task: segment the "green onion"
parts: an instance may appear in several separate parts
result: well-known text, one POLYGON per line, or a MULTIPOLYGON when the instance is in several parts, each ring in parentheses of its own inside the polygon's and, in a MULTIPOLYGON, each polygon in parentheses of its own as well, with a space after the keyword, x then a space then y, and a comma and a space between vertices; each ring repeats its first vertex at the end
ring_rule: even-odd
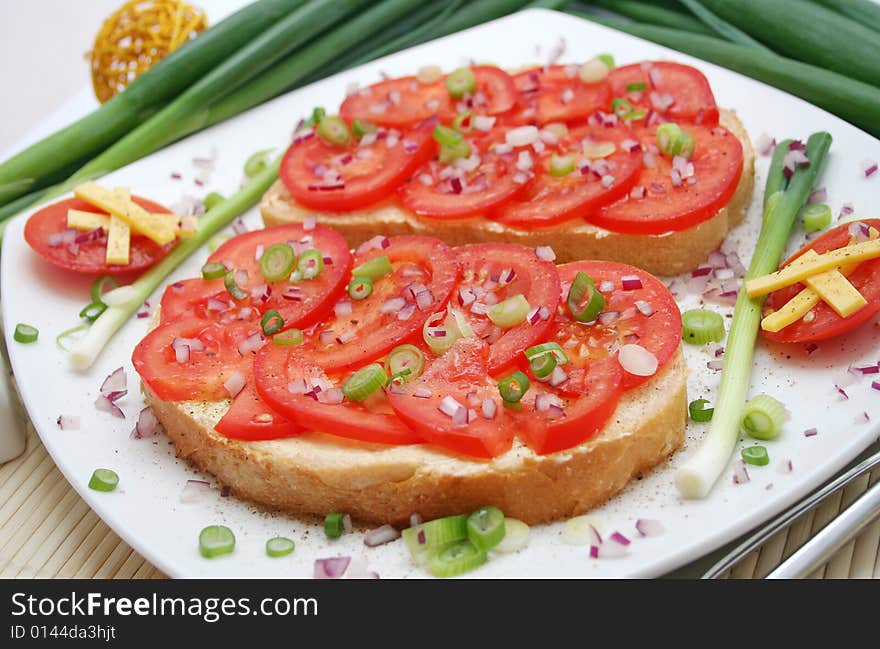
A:
POLYGON ((236 300, 240 301, 246 299, 249 295, 240 287, 239 287, 235 279, 235 269, 227 271, 224 277, 224 285, 228 293, 236 300))
POLYGON ((573 318, 578 321, 586 323, 595 321, 604 308, 606 303, 603 295, 596 289, 594 280, 582 271, 578 271, 571 285, 567 298, 567 306, 573 318))
POLYGON ((496 507, 486 506, 478 509, 467 518, 467 526, 468 538, 475 547, 484 552, 488 552, 500 543, 505 535, 505 518, 503 512, 496 507))
POLYGON ((103 303, 102 299, 107 283, 111 284, 111 290, 118 287, 119 285, 114 278, 108 275, 105 275, 97 278, 93 283, 90 289, 90 295, 93 303, 103 303))
POLYGON ((434 325, 437 314, 428 319, 423 326, 423 339, 434 354, 441 355, 451 347, 459 338, 475 336, 473 331, 465 316, 455 309, 448 309, 442 325, 434 325))
POLYGON ((304 123, 303 127, 313 127, 317 126, 326 115, 326 110, 322 107, 319 106, 314 108, 311 115, 308 120, 304 123))
POLYGON ((769 457, 766 447, 759 445, 753 445, 755 446, 746 447, 741 450, 741 456, 744 462, 758 466, 764 466, 769 464, 769 457))
POLYGON ((437 519, 404 529, 401 534, 405 545, 415 563, 420 564, 426 563, 430 557, 451 544, 468 538, 467 527, 467 515, 456 515, 437 519))
POLYGON ((301 254, 297 263, 297 271, 302 279, 310 280, 318 276, 323 270, 324 265, 322 252, 313 248, 305 251, 301 254))
POLYGON ((425 357, 423 352, 415 346, 410 344, 397 345, 393 350, 390 351, 385 361, 385 371, 389 374, 395 376, 399 375, 407 380, 421 376, 425 366, 425 357), (407 370, 407 374, 402 373, 407 370))
POLYGON ((655 5, 641 0, 590 0, 590 4, 615 12, 638 22, 675 28, 681 30, 712 36, 717 35, 714 31, 695 18, 676 8, 655 5))
POLYGON ((470 540, 463 540, 454 543, 428 558, 428 568, 432 575, 439 577, 451 577, 468 572, 485 563, 487 559, 485 552, 481 551, 470 540))
POLYGON ((682 132, 680 136, 677 138, 672 150, 672 155, 679 155, 689 159, 693 156, 695 149, 695 140, 691 134, 684 132, 682 132))
POLYGON ((803 208, 802 213, 804 229, 808 232, 812 232, 821 230, 829 226, 833 217, 829 206, 825 204, 808 204, 803 208))
POLYGON ((96 321, 108 308, 108 305, 102 302, 94 302, 83 308, 79 313, 79 317, 84 319, 92 323, 96 321))
POLYGON ((575 154, 561 155, 555 153, 551 155, 550 166, 550 172, 552 176, 559 177, 567 175, 574 170, 576 162, 576 158, 575 154))
POLYGON ((702 345, 712 341, 718 342, 724 338, 725 332, 724 321, 721 315, 716 312, 704 309, 693 309, 682 313, 682 337, 685 342, 695 345, 702 345))
POLYGON ((107 492, 111 492, 115 490, 119 481, 119 477, 117 473, 108 469, 99 468, 94 471, 88 483, 89 488, 96 491, 107 492))
POLYGON ((412 374, 412 370, 408 369, 405 369, 397 373, 390 375, 386 383, 386 387, 390 386, 396 382, 402 384, 406 383, 409 379, 410 375, 412 374))
POLYGON ((352 123, 351 129, 354 136, 359 139, 369 133, 375 133, 378 129, 376 125, 361 119, 355 119, 352 123))
POLYGON ((514 404, 519 402, 528 390, 530 386, 530 382, 527 376, 521 371, 516 371, 511 375, 499 381, 498 386, 499 392, 505 404, 514 404))
POLYGON ((626 89, 627 92, 640 92, 646 90, 647 84, 644 82, 637 82, 635 83, 631 83, 627 84, 626 89))
POLYGON ((670 156, 674 155, 673 150, 682 134, 681 130, 677 123, 671 122, 667 122, 658 126, 656 132, 656 138, 658 147, 663 154, 670 156))
POLYGON ((627 121, 632 121, 645 118, 647 115, 647 111, 643 109, 637 109, 620 116, 620 119, 627 121))
POLYGON ((462 136, 460 132, 452 128, 437 124, 433 131, 433 137, 439 144, 444 145, 453 146, 459 144, 462 140, 462 136))
POLYGON ((259 268, 262 275, 267 282, 275 282, 280 281, 288 277, 296 264, 296 256, 292 247, 286 243, 278 243, 270 246, 264 251, 259 260, 259 268))
POLYGON ((704 423, 711 420, 714 412, 714 408, 706 407, 710 402, 708 400, 700 398, 689 403, 688 410, 692 420, 699 423, 704 423))
POLYGON ((232 238, 232 235, 228 233, 220 233, 210 238, 208 242, 208 248, 209 252, 213 254, 221 245, 232 238))
POLYGON ((611 70, 615 68, 615 62, 614 58, 611 54, 603 53, 602 54, 598 54, 595 58, 599 60, 605 64, 609 68, 607 69, 611 70))
POLYGON ((524 353, 530 364, 534 361, 548 355, 553 357, 556 362, 554 367, 558 364, 564 364, 569 362, 568 356, 559 344, 555 342, 547 342, 527 348, 524 353))
POLYGON ((268 155, 272 150, 263 150, 254 153, 245 162, 243 169, 247 178, 252 178, 265 169, 268 163, 268 155))
POLYGON ((266 553, 269 557, 276 558, 286 556, 292 553, 295 548, 295 543, 291 539, 284 537, 275 537, 267 540, 265 548, 266 553))
POLYGON ((284 325, 284 320, 277 310, 269 310, 261 317, 261 326, 263 333, 267 336, 272 336, 280 332, 284 325))
POLYGON ((281 346, 297 346, 303 342, 303 333, 300 329, 292 328, 285 331, 275 334, 272 339, 275 344, 281 346))
POLYGON ((784 405, 772 396, 761 394, 748 401, 744 408, 741 421, 741 428, 743 432, 756 439, 765 440, 775 439, 778 435, 787 415, 784 405))
POLYGON ((465 159, 471 156, 471 145, 466 141, 463 140, 454 145, 441 145, 438 156, 439 161, 444 164, 449 164, 458 159, 465 159))
POLYGON ((206 558, 213 558, 234 552, 236 540, 233 532, 228 527, 220 525, 212 525, 206 527, 200 532, 199 539, 199 551, 202 556, 206 558))
POLYGON ((533 357, 529 362, 531 371, 538 378, 545 378, 551 375, 558 364, 558 361, 555 355, 551 353, 546 353, 533 357))
POLYGON ((760 50, 770 55, 775 53, 771 50, 745 32, 732 25, 711 11, 697 0, 678 0, 684 5, 702 22, 727 40, 742 45, 750 46, 760 50))
POLYGON ((365 277, 373 281, 377 280, 393 272, 393 268, 387 255, 382 255, 371 259, 356 267, 352 271, 353 277, 365 277))
POLYGON ((345 514, 341 513, 328 513, 325 518, 324 526, 325 536, 329 539, 338 539, 345 533, 345 514))
POLYGON ((20 343, 30 343, 35 342, 38 338, 39 333, 38 329, 30 325, 23 323, 18 323, 15 328, 13 335, 14 340, 20 343))
POLYGON ((880 7, 872 0, 815 0, 818 2, 862 24, 880 32, 880 7))
POLYGON ((445 81, 445 85, 451 97, 458 99, 462 98, 466 94, 472 94, 476 89, 476 78, 474 72, 469 68, 457 68, 448 75, 445 81))
POLYGON ((355 277, 348 283, 348 295, 354 300, 361 300, 371 296, 373 289, 373 283, 369 277, 355 277))
POLYGON ((215 192, 211 192, 204 198, 203 203, 206 210, 210 210, 225 200, 225 197, 219 193, 215 192))
POLYGON ((57 348, 64 352, 68 352, 71 350, 64 345, 62 341, 74 334, 88 329, 89 325, 85 324, 82 324, 66 330, 57 335, 55 340, 57 348))
POLYGON ((218 279, 225 276, 228 272, 226 266, 221 262, 207 262, 202 267, 201 272, 204 279, 209 280, 218 279))
POLYGON ((342 387, 342 391, 346 398, 352 401, 359 402, 363 401, 387 384, 388 376, 383 366, 376 363, 372 363, 360 369, 350 376, 344 383, 342 387))
POLYGON ((525 321, 531 308, 531 306, 523 294, 516 294, 491 307, 487 315, 490 320, 496 325, 502 328, 511 328, 525 321))
MULTIPOLYGON (((687 498, 701 498, 705 496, 727 465, 738 439, 743 405, 748 388, 757 333, 762 315, 763 298, 749 298, 744 289, 740 289, 727 342, 719 392, 711 425, 702 443, 693 456, 676 472, 676 483, 681 493, 687 498)), ((800 209, 804 204, 822 167, 831 143, 831 135, 821 132, 810 136, 807 142, 807 156, 812 164, 806 167, 798 166, 787 185, 783 184, 777 196, 766 203, 761 231, 745 281, 764 275, 777 269, 793 224, 800 209)), ((777 146, 770 165, 780 165, 791 143, 788 139, 777 146)), ((771 166, 768 178, 779 172, 771 166)))
POLYGON ((472 123, 473 114, 470 112, 459 113, 453 120, 452 123, 452 127, 457 130, 461 132, 471 130, 471 127, 462 125, 466 124, 471 125, 472 123))
POLYGON ((352 136, 347 124, 341 118, 334 116, 329 116, 321 119, 316 130, 317 134, 328 143, 337 146, 346 146, 350 141, 352 136))
POLYGON ((629 101, 623 98, 614 98, 611 105, 612 112, 620 116, 620 115, 630 113, 633 109, 633 107, 629 101))

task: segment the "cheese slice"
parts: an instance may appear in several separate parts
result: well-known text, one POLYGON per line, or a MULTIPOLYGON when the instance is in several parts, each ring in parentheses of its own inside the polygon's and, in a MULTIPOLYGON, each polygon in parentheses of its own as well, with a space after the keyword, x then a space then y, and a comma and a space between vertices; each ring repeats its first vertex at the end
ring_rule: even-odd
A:
POLYGON ((857 263, 880 257, 880 239, 866 241, 836 249, 808 259, 802 256, 787 266, 773 273, 750 280, 746 284, 747 293, 751 297, 757 297, 802 281, 809 277, 834 269, 845 264, 857 263))
POLYGON ((108 190, 91 181, 75 188, 74 195, 122 220, 132 229, 146 236, 160 245, 164 245, 173 241, 176 236, 177 220, 164 215, 152 214, 129 198, 115 191, 108 190))
POLYGON ((122 265, 128 264, 130 260, 130 227, 125 221, 114 215, 111 215, 108 236, 106 255, 105 259, 107 264, 122 265))
POLYGON ((69 209, 67 215, 67 227, 73 229, 89 231, 101 228, 106 231, 110 228, 110 217, 104 214, 100 214, 79 210, 69 209))
POLYGON ((867 305, 867 301, 864 297, 846 278, 840 270, 835 269, 806 278, 805 283, 840 316, 845 318, 867 305))

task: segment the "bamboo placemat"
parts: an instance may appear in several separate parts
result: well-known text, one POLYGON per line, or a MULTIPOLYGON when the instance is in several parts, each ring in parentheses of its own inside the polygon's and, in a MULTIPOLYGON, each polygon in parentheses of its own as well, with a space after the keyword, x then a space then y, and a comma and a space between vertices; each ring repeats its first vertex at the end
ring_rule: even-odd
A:
MULTIPOLYGON (((69 484, 55 465, 19 403, 20 420, 27 432, 26 450, 21 456, 0 466, 0 578, 70 578, 153 579, 166 577, 117 536, 88 506, 69 484)), ((762 578, 880 478, 880 469, 870 476, 866 475, 803 516, 787 529, 779 533, 735 567, 728 577, 740 579, 762 578)), ((810 578, 880 578, 880 518, 838 552, 826 565, 816 571, 810 578)), ((687 577, 697 576, 713 562, 703 559, 700 564, 677 571, 670 576, 687 577)))

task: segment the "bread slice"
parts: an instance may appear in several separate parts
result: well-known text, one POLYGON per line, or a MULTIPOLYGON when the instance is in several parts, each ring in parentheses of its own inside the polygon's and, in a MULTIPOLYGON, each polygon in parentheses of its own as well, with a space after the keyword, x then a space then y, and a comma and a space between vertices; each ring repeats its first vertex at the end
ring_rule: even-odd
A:
POLYGON ((389 236, 418 234, 440 238, 453 247, 472 243, 501 241, 529 246, 552 245, 557 257, 555 262, 564 263, 584 259, 605 259, 635 265, 655 275, 675 275, 692 270, 707 258, 708 254, 719 246, 730 229, 742 221, 751 202, 754 185, 754 151, 745 128, 732 111, 721 109, 720 123, 741 141, 743 149, 743 171, 737 188, 729 204, 710 219, 690 229, 658 235, 637 235, 612 232, 578 220, 531 230, 522 230, 480 217, 451 220, 421 218, 409 212, 396 200, 388 199, 366 210, 341 213, 320 213, 299 205, 290 195, 281 181, 277 181, 263 197, 260 207, 265 225, 270 226, 294 222, 298 223, 311 214, 317 215, 317 222, 333 228, 342 234, 352 248, 378 234, 389 236))
POLYGON ((362 443, 317 432, 280 440, 249 442, 227 439, 213 429, 227 410, 229 402, 164 402, 144 387, 147 402, 174 443, 178 455, 200 470, 212 473, 237 496, 294 515, 316 514, 343 511, 366 523, 404 523, 414 511, 427 519, 466 512, 488 504, 499 506, 506 515, 534 524, 575 516, 597 506, 620 491, 629 481, 667 459, 683 442, 687 415, 686 368, 681 348, 656 376, 637 388, 624 393, 611 419, 595 437, 566 451, 540 456, 518 443, 508 453, 488 461, 457 456, 426 445, 392 446, 362 443))

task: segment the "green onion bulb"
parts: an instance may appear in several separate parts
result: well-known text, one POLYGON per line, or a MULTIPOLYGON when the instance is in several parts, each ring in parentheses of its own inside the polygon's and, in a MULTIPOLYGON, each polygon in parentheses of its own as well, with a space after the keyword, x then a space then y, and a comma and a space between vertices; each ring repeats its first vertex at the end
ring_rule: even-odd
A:
POLYGON ((342 387, 342 392, 348 400, 359 402, 364 400, 381 388, 385 386, 388 379, 388 376, 383 366, 376 363, 372 363, 360 369, 350 376, 345 382, 342 387))
POLYGON ((235 547, 235 537, 232 531, 228 527, 220 525, 212 525, 204 528, 199 535, 199 550, 201 555, 206 558, 213 558, 227 554, 232 553, 235 547))
POLYGON ((15 328, 13 335, 14 340, 20 343, 26 343, 24 344, 35 342, 38 338, 39 333, 38 329, 30 325, 23 323, 18 323, 15 328))
POLYGON ((741 420, 741 430, 753 438, 763 440, 771 440, 777 437, 787 416, 785 406, 772 396, 762 394, 753 398, 746 403, 741 420))
POLYGON ((493 323, 502 328, 511 328, 525 321, 531 308, 531 306, 523 294, 516 294, 491 307, 487 315, 493 323))
POLYGON ((808 204, 803 208, 802 213, 804 228, 807 232, 812 232, 822 230, 830 225, 832 218, 831 208, 825 204, 820 204, 808 204))
POLYGON ((119 481, 119 477, 117 473, 108 469, 99 468, 94 471, 89 481, 88 486, 93 490, 105 492, 111 492, 115 490, 119 481))
POLYGON ((365 277, 373 281, 375 281, 393 272, 393 267, 387 255, 382 255, 371 259, 356 267, 352 271, 353 277, 365 277))
POLYGON ((725 328, 722 316, 716 312, 704 309, 693 309, 682 313, 683 341, 695 345, 702 345, 712 341, 718 342, 724 338, 725 328))
POLYGON ((334 116, 329 116, 321 119, 316 130, 318 135, 327 142, 336 146, 345 146, 351 141, 351 133, 347 125, 341 118, 334 116))
POLYGON ((296 256, 292 247, 286 243, 277 243, 270 246, 264 251, 259 260, 259 269, 265 280, 271 282, 281 281, 289 276, 296 264, 296 256))
POLYGON ((472 94, 476 89, 477 82, 474 72, 469 68, 457 68, 447 76, 445 83, 447 89, 451 97, 458 99, 462 97, 466 94, 472 94))

